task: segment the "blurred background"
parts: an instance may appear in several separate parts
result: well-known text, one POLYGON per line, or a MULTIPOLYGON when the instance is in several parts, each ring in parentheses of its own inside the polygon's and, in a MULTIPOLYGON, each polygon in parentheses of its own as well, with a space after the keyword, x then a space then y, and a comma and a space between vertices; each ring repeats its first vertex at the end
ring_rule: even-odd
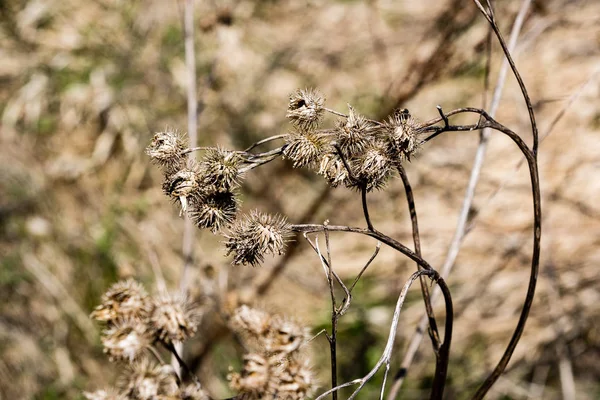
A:
MULTIPOLYGON (((161 192, 161 174, 143 152, 155 132, 171 127, 186 132, 186 81, 181 3, 160 1, 3 0, 0 9, 0 399, 81 399, 81 391, 113 385, 117 370, 102 353, 98 326, 87 317, 106 289, 119 279, 134 276, 153 291, 160 268, 169 287, 177 289, 182 268, 183 221, 174 205, 161 192)), ((316 87, 327 97, 327 107, 346 113, 348 103, 372 119, 383 119, 398 107, 408 108, 417 120, 437 118, 436 104, 449 109, 483 105, 487 24, 470 0, 376 1, 212 1, 197 1, 195 18, 199 108, 199 144, 241 149, 258 140, 290 129, 285 114, 289 94, 297 88, 316 87)), ((600 2, 593 0, 537 0, 530 7, 514 56, 531 96, 543 140, 539 156, 544 215, 541 271, 536 297, 527 327, 508 369, 489 395, 491 399, 562 398, 565 385, 575 385, 577 399, 600 399, 600 273, 600 207, 597 203, 600 186, 600 2)), ((448 282, 454 298, 455 324, 446 398, 468 398, 501 356, 515 326, 526 291, 532 244, 532 208, 528 172, 514 143, 493 133, 469 220, 469 232, 448 282)), ((249 288, 266 281, 275 267, 281 273, 253 299, 255 305, 299 319, 316 332, 330 325, 330 300, 319 260, 304 241, 297 241, 284 259, 270 259, 260 268, 231 266, 216 235, 199 231, 195 243, 195 263, 187 286, 207 311, 197 336, 187 344, 185 356, 215 398, 231 396, 226 379, 230 367, 240 369, 242 353, 210 299, 216 294, 231 303, 245 301, 249 288)), ((423 256, 437 269, 444 263, 480 136, 474 133, 447 133, 429 143, 406 168, 414 189, 420 225, 423 256)), ((350 311, 340 320, 338 344, 340 382, 364 375, 381 355, 399 290, 416 265, 384 247, 357 286, 350 311)), ((363 226, 359 195, 345 188, 329 189, 321 177, 281 159, 248 174, 242 189, 243 209, 285 214, 293 221, 363 226)), ((411 228, 401 181, 397 178, 368 199, 376 228, 412 247, 411 228)), ((334 268, 350 283, 376 248, 373 239, 337 233, 331 241, 334 268)), ((531 143, 531 131, 525 103, 513 77, 509 74, 496 118, 531 143)), ((400 399, 428 398, 435 363, 428 337, 408 373, 400 399)), ((401 315, 391 372, 395 373, 424 308, 416 285, 401 315)), ((328 342, 320 335, 308 350, 322 390, 329 385, 328 342)), ((522 1, 494 1, 500 27, 507 38, 522 1)), ((490 78, 492 89, 503 58, 494 39, 490 78)), ((381 373, 358 398, 373 398, 378 391, 381 373)), ((443 304, 436 303, 439 324, 443 326, 443 304)), ((476 119, 458 118, 456 123, 474 123, 476 119)))

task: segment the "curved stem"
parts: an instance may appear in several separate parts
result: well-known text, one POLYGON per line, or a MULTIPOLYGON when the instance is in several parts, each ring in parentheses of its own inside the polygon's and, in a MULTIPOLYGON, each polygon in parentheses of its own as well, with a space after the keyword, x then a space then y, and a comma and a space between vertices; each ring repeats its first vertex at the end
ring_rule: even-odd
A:
MULTIPOLYGON (((421 257, 420 237, 415 203, 412 188, 405 170, 403 166, 398 162, 397 168, 403 183, 405 190, 408 207, 411 220, 413 240, 415 248, 415 253, 421 257)), ((420 281, 425 307, 429 322, 429 333, 432 343, 433 349, 436 355, 436 360, 438 359, 439 341, 439 334, 434 312, 432 307, 431 298, 426 280, 422 275, 420 281)), ((416 268, 420 269, 418 263, 416 268)))
POLYGON ((424 270, 433 270, 430 264, 407 247, 394 239, 376 230, 371 231, 371 230, 346 226, 325 225, 313 224, 297 224, 289 226, 292 231, 309 233, 314 232, 322 232, 326 229, 330 232, 352 232, 372 237, 400 252, 419 264, 424 270))
POLYGON ((284 138, 288 136, 288 134, 281 134, 279 135, 275 135, 261 140, 251 145, 251 146, 244 150, 246 153, 258 146, 268 142, 284 138))
POLYGON ((478 129, 489 127, 505 134, 511 138, 517 145, 526 158, 529 167, 533 202, 534 221, 533 250, 530 275, 526 296, 517 325, 504 353, 494 370, 480 387, 474 396, 473 400, 479 400, 483 398, 505 369, 517 345, 524 330, 529 313, 533 303, 539 270, 539 264, 541 245, 541 229, 542 221, 539 176, 536 155, 516 133, 497 122, 483 110, 472 108, 464 108, 445 114, 448 116, 464 112, 472 112, 480 114, 487 121, 471 126, 424 127, 426 129, 435 132, 427 141, 445 131, 462 131, 478 129))
POLYGON ((363 186, 361 189, 361 194, 362 206, 365 219, 369 230, 372 231, 374 230, 369 214, 367 200, 366 196, 367 192, 366 188, 363 184, 363 186))

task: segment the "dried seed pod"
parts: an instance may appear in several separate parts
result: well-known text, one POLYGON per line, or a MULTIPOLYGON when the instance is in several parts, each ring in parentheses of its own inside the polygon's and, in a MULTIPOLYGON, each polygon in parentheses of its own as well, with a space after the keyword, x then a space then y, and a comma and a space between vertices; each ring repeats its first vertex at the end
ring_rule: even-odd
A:
POLYGON ((316 381, 313 373, 307 361, 301 359, 297 356, 292 356, 284 359, 276 368, 272 368, 270 372, 270 391, 275 394, 277 399, 301 400, 312 397, 316 387, 316 381))
POLYGON ((163 190, 166 195, 179 201, 182 212, 186 212, 188 207, 188 198, 201 193, 201 187, 200 185, 202 177, 200 175, 200 171, 198 166, 194 161, 191 160, 187 162, 186 167, 177 171, 171 175, 165 176, 165 180, 163 184, 163 190))
POLYGON ((339 120, 335 129, 336 141, 343 152, 351 157, 361 154, 369 145, 373 139, 373 134, 377 127, 360 114, 356 113, 353 107, 348 105, 349 111, 348 118, 339 120))
POLYGON ((321 132, 297 130, 290 133, 286 138, 286 145, 283 151, 283 155, 293 161, 293 167, 298 168, 316 165, 320 157, 329 147, 327 137, 321 132))
POLYGON ((318 126, 324 112, 324 106, 325 100, 323 96, 314 89, 300 89, 291 94, 286 116, 292 123, 299 127, 306 129, 311 129, 318 126))
POLYGON ((409 161, 421 145, 421 141, 419 137, 418 124, 416 120, 408 113, 408 109, 399 111, 390 116, 384 125, 383 136, 386 143, 386 149, 391 160, 397 161, 401 161, 405 159, 409 161))
POLYGON ((269 386, 270 371, 271 367, 268 358, 256 353, 250 353, 243 356, 244 365, 241 373, 230 373, 227 378, 232 389, 241 393, 251 399, 263 399, 269 386))
POLYGON ((110 361, 123 361, 132 362, 140 358, 143 354, 144 350, 150 346, 152 342, 152 334, 148 330, 145 322, 134 319, 124 319, 116 322, 111 327, 104 331, 101 341, 104 347, 104 351, 109 357, 110 361))
POLYGON ((380 144, 375 144, 367 149, 361 156, 354 159, 351 164, 356 181, 351 183, 349 180, 347 186, 359 189, 363 187, 369 192, 375 189, 379 190, 383 188, 391 172, 391 163, 386 150, 380 144))
POLYGON ((168 129, 166 130, 155 134, 150 144, 146 149, 146 153, 150 156, 152 161, 160 165, 168 172, 176 171, 182 167, 185 164, 186 156, 181 154, 187 147, 185 136, 174 130, 168 129))
POLYGON ((127 319, 144 320, 149 314, 151 310, 151 304, 150 299, 143 286, 138 282, 132 279, 118 282, 112 285, 102 297, 102 304, 91 313, 91 317, 96 320, 111 323, 121 319, 127 319))
POLYGON ((235 310, 231 318, 230 322, 233 329, 238 332, 244 332, 249 333, 255 336, 264 336, 271 328, 271 318, 270 314, 264 311, 249 307, 247 305, 243 305, 235 310))
POLYGON ((282 353, 289 354, 299 349, 301 345, 305 343, 308 339, 309 332, 305 327, 294 321, 280 316, 277 316, 272 319, 268 333, 263 341, 265 350, 272 353, 282 353))
POLYGON ((237 187, 242 177, 239 171, 239 166, 241 159, 237 153, 223 150, 219 148, 213 148, 206 151, 204 157, 200 162, 200 166, 202 170, 202 183, 206 186, 214 187, 214 191, 219 191, 228 192, 237 187))
POLYGON ((188 215, 193 220, 197 227, 201 229, 206 228, 211 229, 213 233, 219 231, 225 226, 231 224, 235 219, 238 207, 238 201, 234 193, 230 192, 216 192, 214 193, 199 193, 193 196, 189 200, 188 215))
POLYGON ((179 294, 171 295, 167 294, 163 294, 153 298, 153 309, 150 318, 150 323, 157 339, 169 344, 175 341, 182 341, 192 336, 196 332, 198 323, 199 311, 196 307, 189 302, 186 297, 179 294))
POLYGON ((318 172, 319 174, 324 176, 332 187, 336 187, 340 184, 346 184, 349 177, 348 171, 344 163, 339 154, 334 151, 325 154, 321 159, 318 172))
POLYGON ((128 369, 127 373, 120 378, 120 385, 122 392, 129 398, 139 400, 153 400, 165 397, 160 396, 174 396, 178 394, 178 389, 175 372, 169 364, 163 366, 155 364, 144 358, 134 364, 128 369))
POLYGON ((250 215, 247 215, 240 219, 232 226, 229 234, 225 235, 227 241, 225 245, 227 249, 227 255, 234 253, 233 264, 249 264, 255 266, 263 262, 265 254, 280 255, 283 253, 286 242, 292 234, 285 218, 280 216, 273 216, 261 213, 257 211, 252 211, 250 215))

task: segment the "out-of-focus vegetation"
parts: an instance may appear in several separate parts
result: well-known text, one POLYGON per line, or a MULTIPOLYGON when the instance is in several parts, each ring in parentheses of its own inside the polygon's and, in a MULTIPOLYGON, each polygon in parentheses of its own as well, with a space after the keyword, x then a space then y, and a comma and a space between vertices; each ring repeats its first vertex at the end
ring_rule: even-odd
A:
MULTIPOLYGON (((181 9, 179 2, 147 1, 4 0, 0 5, 0 397, 7 399, 79 398, 81 391, 100 388, 114 382, 115 368, 102 353, 97 326, 87 317, 105 290, 119 278, 134 276, 150 288, 157 282, 152 264, 155 257, 170 287, 177 288, 182 265, 181 246, 183 224, 176 210, 161 193, 159 172, 143 153, 154 132, 169 126, 186 130, 186 84, 181 9)), ((345 112, 348 101, 363 114, 379 120, 397 107, 407 107, 416 119, 435 119, 438 103, 446 110, 462 106, 482 106, 487 24, 469 1, 243 1, 197 2, 196 33, 200 143, 240 149, 260 139, 290 129, 284 117, 288 96, 295 88, 316 87, 328 97, 327 107, 345 112)), ((600 4, 596 1, 536 1, 526 21, 515 56, 534 103, 542 137, 575 92, 581 94, 541 144, 539 156, 544 214, 542 268, 536 300, 524 335, 506 372, 489 398, 534 398, 561 399, 560 359, 571 365, 579 400, 600 397, 600 341, 599 208, 595 200, 599 194, 600 81, 600 4)), ((511 334, 524 297, 530 255, 531 205, 527 171, 515 168, 521 157, 509 140, 493 134, 472 211, 471 228, 448 284, 452 290, 456 315, 446 398, 467 398, 499 358, 511 334)), ((442 263, 452 234, 478 139, 477 133, 454 133, 430 143, 407 167, 415 192, 424 256, 435 268, 442 263)), ((400 286, 415 268, 413 263, 385 248, 356 287, 351 310, 340 321, 338 340, 340 382, 362 376, 380 356, 400 286)), ((311 208, 310 221, 362 225, 359 196, 341 187, 327 192, 322 178, 281 161, 251 172, 243 187, 244 207, 286 215, 295 223, 311 208)), ((266 308, 301 318, 316 333, 330 322, 327 287, 318 258, 301 242, 276 282, 257 302, 266 308)), ((204 231, 197 237, 195 266, 188 285, 194 297, 202 299, 219 289, 232 304, 243 300, 251 281, 260 281, 279 260, 269 260, 262 268, 231 267, 217 238, 204 231)), ((239 370, 242 353, 217 314, 204 320, 185 354, 214 397, 231 396, 225 379, 230 365, 239 370)), ((378 229, 408 244, 412 239, 403 186, 398 179, 370 198, 372 218, 378 229)), ((332 235, 334 266, 342 278, 353 279, 376 245, 363 237, 332 235)), ((430 344, 425 340, 403 390, 404 398, 427 397, 434 368, 430 344)), ((497 119, 517 132, 529 132, 527 112, 514 79, 508 79, 497 119)), ((397 367, 424 307, 415 289, 402 313, 392 373, 397 367)), ((327 340, 318 337, 311 345, 313 365, 325 389, 330 378, 327 340)), ((507 33, 521 1, 494 2, 501 28, 507 33)), ((502 55, 494 44, 491 77, 494 83, 502 55)), ((379 392, 376 379, 360 398, 371 398, 379 392)))

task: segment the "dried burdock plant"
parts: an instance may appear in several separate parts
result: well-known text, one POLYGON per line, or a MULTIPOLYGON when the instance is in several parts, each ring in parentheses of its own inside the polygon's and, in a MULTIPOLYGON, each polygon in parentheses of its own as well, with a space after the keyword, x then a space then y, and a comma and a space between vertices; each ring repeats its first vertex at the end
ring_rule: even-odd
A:
POLYGON ((295 125, 306 130, 310 130, 318 126, 323 116, 325 111, 324 107, 325 99, 319 92, 313 89, 299 89, 290 96, 286 117, 295 125))
POLYGON ((256 266, 264 261, 265 254, 280 255, 284 252, 285 246, 291 235, 291 231, 286 219, 280 216, 273 216, 261 213, 255 210, 248 215, 239 218, 231 228, 229 233, 224 235, 227 240, 225 244, 227 251, 227 255, 233 252, 234 256, 233 263, 256 266))
MULTIPOLYGON (((523 82, 500 32, 489 2, 487 9, 474 0, 493 30, 517 79, 528 109, 533 133, 533 145, 529 147, 520 135, 497 121, 486 110, 471 107, 445 112, 437 105, 438 118, 421 123, 406 109, 399 109, 381 121, 371 120, 349 105, 347 115, 325 107, 325 98, 314 89, 300 89, 291 94, 286 115, 292 126, 288 133, 263 139, 242 152, 214 147, 187 147, 179 134, 170 130, 156 134, 147 150, 148 156, 163 169, 165 194, 179 203, 182 211, 200 228, 206 228, 223 238, 226 255, 233 255, 233 265, 259 266, 267 257, 282 255, 292 235, 303 236, 315 252, 318 264, 322 266, 331 302, 331 328, 325 332, 331 360, 331 388, 318 396, 318 400, 330 396, 336 400, 340 389, 357 385, 349 399, 356 398, 364 386, 384 367, 380 398, 384 397, 401 310, 411 285, 420 280, 432 350, 435 357, 435 370, 431 386, 430 399, 442 399, 447 379, 454 320, 452 296, 443 276, 421 254, 416 206, 405 166, 418 160, 415 154, 427 151, 427 144, 443 133, 494 130, 510 138, 526 159, 529 168, 533 201, 533 250, 529 285, 518 324, 501 360, 473 398, 482 399, 506 367, 523 332, 533 299, 539 266, 541 229, 541 206, 537 160, 538 134, 532 105, 523 82), (242 206, 235 193, 242 180, 254 170, 279 158, 289 160, 294 168, 306 168, 323 177, 332 188, 341 185, 359 191, 365 227, 324 224, 290 223, 285 217, 253 211, 241 215, 238 210, 242 206), (364 377, 338 384, 337 358, 341 347, 337 335, 338 323, 352 305, 354 287, 377 256, 382 243, 417 263, 417 268, 401 289, 391 321, 387 342, 377 363, 364 377), (369 212, 368 196, 375 190, 383 190, 396 173, 400 176, 406 194, 412 227, 414 250, 376 229, 369 212), (378 244, 351 285, 347 285, 334 269, 331 236, 335 233, 355 234, 376 239, 378 244), (442 334, 433 310, 427 280, 436 284, 444 297, 445 315, 442 334), (479 119, 476 124, 452 125, 449 119, 462 114, 473 114, 479 119), (329 128, 320 127, 327 112, 337 117, 334 126, 329 128), (256 152, 257 147, 280 140, 282 146, 263 152, 256 152), (197 162, 187 156, 196 151, 204 151, 197 162)), ((116 395, 131 398, 202 398, 206 395, 196 376, 188 367, 177 350, 177 344, 190 338, 198 328, 198 313, 183 297, 164 294, 149 297, 137 283, 130 281, 110 289, 91 316, 107 323, 103 344, 112 361, 130 363, 130 373, 126 375, 116 395), (156 345, 170 352, 192 381, 189 385, 162 361, 156 345)), ((237 399, 303 399, 313 395, 317 386, 304 350, 308 342, 308 329, 293 319, 242 305, 229 315, 228 327, 244 345, 243 367, 240 372, 231 371, 228 377, 230 387, 239 393, 237 399)), ((391 397, 395 399, 403 371, 395 375, 391 397)))
POLYGON ((142 321, 147 318, 152 308, 151 300, 143 286, 138 282, 132 279, 118 282, 111 286, 107 292, 102 297, 102 303, 91 313, 91 318, 111 324, 119 320, 138 320, 142 321))

